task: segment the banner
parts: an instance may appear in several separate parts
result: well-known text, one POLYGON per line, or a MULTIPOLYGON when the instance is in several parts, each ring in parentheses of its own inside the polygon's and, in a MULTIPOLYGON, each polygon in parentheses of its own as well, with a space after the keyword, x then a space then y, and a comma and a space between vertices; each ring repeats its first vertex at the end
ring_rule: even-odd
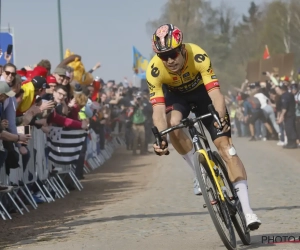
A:
MULTIPOLYGON (((5 53, 9 44, 13 45, 13 35, 11 33, 7 32, 0 32, 0 49, 3 51, 0 54, 0 65, 5 65, 6 63, 5 56, 4 58, 4 53, 5 53)), ((14 63, 14 47, 13 50, 12 57, 10 61, 12 63, 14 63)))
POLYGON ((48 138, 47 137, 48 142, 48 146, 50 150, 49 156, 49 160, 57 164, 65 165, 72 164, 76 163, 79 157, 82 147, 88 133, 84 130, 77 130, 58 127, 51 127, 48 138))
POLYGON ((139 78, 144 79, 146 78, 145 74, 149 61, 150 60, 146 59, 133 45, 133 69, 135 73, 139 78))
POLYGON ((267 71, 271 73, 272 71, 276 76, 277 74, 281 77, 286 76, 290 76, 293 71, 294 67, 294 54, 292 53, 289 53, 285 54, 278 54, 274 55, 270 58, 268 60, 264 59, 259 60, 255 61, 249 61, 247 67, 247 76, 246 76, 249 82, 264 81, 265 81, 270 78, 268 78, 262 73, 267 71))

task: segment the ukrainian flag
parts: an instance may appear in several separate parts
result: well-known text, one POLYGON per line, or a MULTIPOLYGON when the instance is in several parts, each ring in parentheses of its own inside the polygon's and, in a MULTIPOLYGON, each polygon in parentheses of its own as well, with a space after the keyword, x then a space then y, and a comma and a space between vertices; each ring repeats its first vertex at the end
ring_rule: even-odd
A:
POLYGON ((146 59, 133 45, 133 69, 136 75, 141 78, 144 79, 145 79, 145 74, 149 61, 150 60, 146 59))

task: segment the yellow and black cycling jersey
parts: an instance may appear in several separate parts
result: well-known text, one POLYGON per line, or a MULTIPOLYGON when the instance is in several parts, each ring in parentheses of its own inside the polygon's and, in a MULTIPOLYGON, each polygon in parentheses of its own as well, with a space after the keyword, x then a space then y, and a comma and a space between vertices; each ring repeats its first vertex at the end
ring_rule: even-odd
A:
POLYGON ((186 53, 186 57, 185 64, 182 70, 181 74, 179 74, 172 72, 165 67, 161 59, 156 55, 152 59, 149 63, 146 73, 146 77, 148 86, 150 93, 150 100, 153 105, 160 104, 164 104, 165 102, 163 90, 162 88, 163 84, 167 85, 169 90, 173 92, 182 93, 186 93, 191 92, 204 83, 207 92, 220 88, 217 77, 214 73, 211 63, 210 59, 205 51, 197 45, 189 43, 186 43, 185 46, 186 53))

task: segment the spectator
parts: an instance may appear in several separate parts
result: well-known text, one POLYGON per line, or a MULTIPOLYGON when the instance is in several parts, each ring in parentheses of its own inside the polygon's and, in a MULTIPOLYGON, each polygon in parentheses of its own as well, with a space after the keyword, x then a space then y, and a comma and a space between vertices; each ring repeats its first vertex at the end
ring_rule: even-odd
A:
POLYGON ((21 88, 22 88, 24 92, 22 100, 17 109, 17 115, 19 116, 26 112, 35 102, 36 98, 36 96, 42 96, 45 94, 45 90, 47 86, 46 78, 45 78, 41 76, 35 76, 31 81, 26 83, 27 84, 23 84, 21 88))
POLYGON ((52 75, 56 78, 57 85, 58 84, 63 84, 64 79, 65 79, 67 74, 67 70, 65 68, 59 67, 55 69, 52 75))
MULTIPOLYGON (((248 98, 248 102, 246 107, 245 107, 247 115, 248 117, 249 115, 249 128, 251 136, 250 141, 254 141, 256 140, 255 135, 254 125, 257 120, 259 120, 262 122, 269 132, 271 135, 273 132, 271 126, 268 124, 265 116, 261 108, 261 105, 259 100, 255 97, 254 98, 253 88, 252 86, 252 92, 250 96, 248 98)), ((264 140, 266 136, 267 135, 264 135, 264 140)), ((260 85, 256 85, 254 86, 258 86, 260 85)))
POLYGON ((138 146, 138 142, 140 142, 140 153, 141 155, 145 154, 145 123, 146 121, 145 106, 143 102, 141 93, 138 93, 132 102, 133 109, 132 118, 133 139, 133 146, 132 151, 133 149, 133 155, 134 155, 138 154, 136 153, 138 146))
POLYGON ((296 123, 297 141, 298 147, 300 147, 300 94, 299 85, 297 84, 292 84, 291 89, 293 96, 294 94, 296 106, 295 108, 296 116, 296 123))
MULTIPOLYGON (((268 104, 270 104, 270 100, 269 99, 266 95, 262 93, 262 89, 260 88, 258 88, 256 92, 256 94, 254 94, 254 98, 255 96, 259 101, 262 109, 267 120, 269 119, 278 135, 279 138, 280 136, 280 132, 278 124, 276 123, 275 114, 273 108, 268 104)), ((272 132, 272 139, 275 139, 276 137, 272 132)))
POLYGON ((279 117, 278 122, 279 123, 285 122, 284 123, 285 129, 287 137, 287 145, 284 145, 283 148, 290 149, 298 148, 297 147, 296 141, 297 139, 297 135, 295 125, 296 120, 295 107, 295 99, 293 95, 293 94, 288 92, 288 88, 286 85, 282 84, 279 87, 281 91, 281 100, 282 110, 279 117))

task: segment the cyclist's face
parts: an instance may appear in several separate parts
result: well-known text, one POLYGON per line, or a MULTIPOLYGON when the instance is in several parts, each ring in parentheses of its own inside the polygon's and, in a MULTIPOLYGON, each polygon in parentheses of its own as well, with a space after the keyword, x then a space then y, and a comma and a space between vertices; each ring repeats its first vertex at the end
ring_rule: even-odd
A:
POLYGON ((185 60, 183 50, 184 48, 182 47, 181 49, 177 49, 164 53, 162 53, 158 55, 162 61, 166 68, 167 67, 170 71, 175 72, 179 72, 182 68, 184 64, 185 60))

